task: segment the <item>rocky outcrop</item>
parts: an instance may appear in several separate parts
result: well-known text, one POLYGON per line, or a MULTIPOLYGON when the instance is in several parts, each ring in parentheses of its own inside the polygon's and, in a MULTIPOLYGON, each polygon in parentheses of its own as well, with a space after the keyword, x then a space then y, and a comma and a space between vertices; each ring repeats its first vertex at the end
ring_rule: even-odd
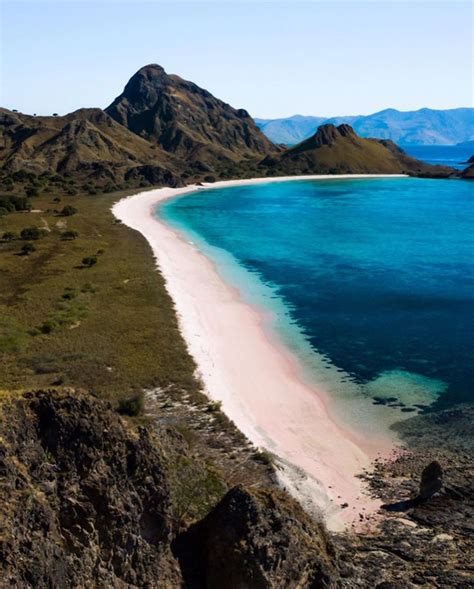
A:
POLYGON ((423 500, 426 500, 430 498, 436 493, 441 490, 443 483, 442 479, 443 473, 441 466, 438 461, 433 461, 424 468, 422 472, 418 497, 423 500))
POLYGON ((318 589, 338 586, 334 551, 323 528, 314 523, 302 510, 300 506, 285 495, 276 491, 249 491, 239 486, 228 492, 216 508, 203 520, 195 525, 175 542, 175 552, 180 560, 186 582, 193 588, 220 589, 224 587, 235 589, 253 589, 299 587, 318 589))
POLYGON ((4 500, 0 508, 2 534, 0 553, 4 586, 16 587, 154 586, 155 580, 160 578, 162 587, 178 587, 182 576, 170 550, 171 533, 171 510, 166 478, 163 453, 144 427, 136 433, 129 432, 108 405, 79 392, 38 391, 2 405, 0 456, 0 483, 4 500))
POLYGON ((0 400, 0 566, 0 587, 36 588, 123 587, 175 588, 214 587, 245 588, 334 587, 337 579, 334 550, 322 526, 314 522, 285 494, 270 487, 251 491, 241 486, 231 489, 218 504, 209 506, 203 519, 182 532, 175 512, 193 495, 189 485, 195 480, 216 489, 216 482, 209 480, 208 465, 188 454, 179 432, 160 428, 156 434, 143 427, 131 428, 108 404, 80 391, 70 389, 41 391, 19 394, 1 393, 0 400))

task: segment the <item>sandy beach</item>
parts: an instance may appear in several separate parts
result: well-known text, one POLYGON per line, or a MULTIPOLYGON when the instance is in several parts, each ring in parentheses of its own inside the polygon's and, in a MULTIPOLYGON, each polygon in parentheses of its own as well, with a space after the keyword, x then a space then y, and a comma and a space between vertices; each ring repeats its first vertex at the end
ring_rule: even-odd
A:
POLYGON ((338 422, 328 410, 325 392, 309 385, 301 376, 297 359, 279 342, 277 336, 268 332, 263 311, 244 302, 237 290, 223 281, 212 261, 173 229, 153 216, 153 209, 159 202, 203 188, 219 188, 240 185, 302 179, 339 179, 383 176, 352 175, 348 176, 312 176, 231 181, 175 189, 163 188, 140 193, 122 200, 113 206, 113 214, 128 226, 138 231, 148 240, 176 307, 180 328, 198 368, 205 390, 211 399, 222 402, 222 409, 253 444, 275 455, 280 483, 310 511, 322 513, 329 528, 338 531, 348 524, 359 521, 359 513, 374 513, 381 504, 364 494, 361 481, 355 477, 379 455, 389 455, 395 441, 389 437, 373 439, 369 431, 365 436, 338 422))

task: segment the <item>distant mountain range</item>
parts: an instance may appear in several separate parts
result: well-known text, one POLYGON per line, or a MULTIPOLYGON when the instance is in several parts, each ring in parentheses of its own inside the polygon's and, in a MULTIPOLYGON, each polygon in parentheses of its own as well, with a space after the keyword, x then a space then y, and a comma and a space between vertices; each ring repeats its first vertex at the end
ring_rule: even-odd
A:
MULTIPOLYGON (((0 169, 8 175, 22 170, 36 174, 57 173, 112 189, 163 184, 175 186, 195 181, 213 181, 218 179, 302 174, 375 173, 406 173, 425 176, 449 176, 457 173, 450 168, 429 165, 408 156, 390 140, 361 138, 349 124, 337 124, 306 117, 304 134, 310 136, 294 148, 286 149, 269 141, 245 109, 235 109, 195 84, 165 71, 160 65, 152 64, 142 68, 132 76, 121 94, 104 110, 96 108, 81 109, 64 116, 37 117, 0 108, 0 169)), ((380 125, 373 132, 367 123, 362 134, 381 135, 380 125)), ((353 126, 362 124, 357 117, 350 117, 353 126)), ((289 141, 289 135, 278 141, 289 141)))
POLYGON ((401 145, 451 145, 474 141, 474 108, 461 108, 445 110, 436 110, 424 108, 419 110, 404 112, 393 109, 387 109, 370 115, 348 116, 340 116, 331 118, 296 115, 288 118, 274 119, 255 119, 258 126, 272 142, 290 145, 296 144, 311 136, 321 124, 350 124, 361 137, 374 137, 382 139, 389 139, 401 145))

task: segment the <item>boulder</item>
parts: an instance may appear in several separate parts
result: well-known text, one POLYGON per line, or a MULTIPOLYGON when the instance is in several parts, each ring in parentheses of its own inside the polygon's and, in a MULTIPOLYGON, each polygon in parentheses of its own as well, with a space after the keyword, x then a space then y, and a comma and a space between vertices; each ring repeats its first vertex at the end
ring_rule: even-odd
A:
POLYGON ((441 490, 443 483, 442 479, 443 473, 441 466, 437 461, 434 461, 427 465, 422 472, 419 493, 419 498, 425 500, 431 498, 436 493, 441 490))
POLYGON ((334 550, 322 525, 315 522, 303 511, 299 505, 285 494, 274 490, 249 490, 241 486, 236 486, 228 492, 214 510, 203 520, 192 527, 175 542, 174 553, 178 556, 185 581, 191 587, 211 589, 220 589, 227 587, 234 589, 299 588, 324 589, 338 586, 334 550))

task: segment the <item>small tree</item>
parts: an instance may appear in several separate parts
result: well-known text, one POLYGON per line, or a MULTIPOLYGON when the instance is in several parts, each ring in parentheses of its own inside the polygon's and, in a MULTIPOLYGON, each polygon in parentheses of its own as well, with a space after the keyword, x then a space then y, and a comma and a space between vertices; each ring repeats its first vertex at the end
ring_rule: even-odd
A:
POLYGON ((68 230, 61 233, 61 240, 72 240, 76 239, 79 235, 78 231, 68 230))
POLYGON ((65 205, 67 206, 64 206, 60 214, 63 216, 71 216, 77 213, 77 209, 74 207, 70 205, 65 205))
POLYGON ((24 228, 20 233, 20 235, 21 239, 26 240, 37 240, 41 238, 42 236, 42 232, 38 227, 34 226, 35 227, 24 228))
POLYGON ((33 243, 29 242, 25 244, 24 244, 21 249, 21 254, 27 256, 31 253, 37 250, 33 243))
POLYGON ((17 238, 17 236, 14 232, 8 231, 4 233, 2 237, 3 240, 8 242, 13 240, 17 238))
POLYGON ((120 414, 134 417, 138 416, 143 413, 144 407, 144 397, 143 393, 139 393, 133 396, 120 400, 119 404, 117 409, 120 414))
POLYGON ((29 197, 35 197, 39 195, 39 190, 37 187, 33 186, 29 186, 26 190, 26 195, 29 197))
POLYGON ((83 258, 82 261, 83 266, 91 268, 89 267, 91 267, 97 263, 97 257, 95 256, 90 256, 83 258))

